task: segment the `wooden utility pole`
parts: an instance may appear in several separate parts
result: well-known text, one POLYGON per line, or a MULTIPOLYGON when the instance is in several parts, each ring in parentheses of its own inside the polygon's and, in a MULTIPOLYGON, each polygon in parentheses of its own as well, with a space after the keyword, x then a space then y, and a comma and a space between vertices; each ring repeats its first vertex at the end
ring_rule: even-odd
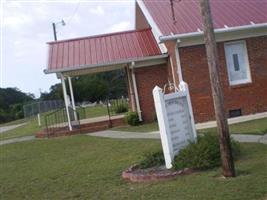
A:
POLYGON ((215 113, 217 124, 219 135, 220 148, 222 165, 223 171, 223 175, 226 177, 235 177, 235 172, 230 142, 229 129, 227 121, 224 110, 223 92, 220 79, 219 72, 219 62, 218 58, 216 42, 215 37, 211 15, 209 0, 200 0, 201 11, 203 23, 204 35, 204 42, 205 40, 207 59, 209 68, 209 72, 211 84, 215 113))

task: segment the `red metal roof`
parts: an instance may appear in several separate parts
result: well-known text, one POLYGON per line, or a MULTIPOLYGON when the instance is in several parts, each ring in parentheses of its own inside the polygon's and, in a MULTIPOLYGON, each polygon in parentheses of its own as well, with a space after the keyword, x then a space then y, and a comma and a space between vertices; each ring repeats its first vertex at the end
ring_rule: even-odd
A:
POLYGON ((54 42, 49 42, 48 71, 58 70, 63 69, 74 69, 78 67, 85 66, 95 65, 100 64, 106 64, 120 62, 125 60, 134 59, 138 59, 151 56, 161 55, 161 52, 155 39, 152 34, 151 29, 144 29, 144 30, 120 32, 116 33, 93 36, 60 41, 54 42))
MULTIPOLYGON (((173 22, 171 11, 170 1, 168 0, 161 1, 143 0, 144 3, 147 9, 158 26, 163 35, 170 35, 171 33, 178 34, 184 33, 197 32, 198 29, 203 30, 202 20, 200 12, 200 5, 199 1, 195 0, 188 0, 174 1, 174 9, 176 20, 175 25, 173 22)), ((211 0, 210 3, 214 26, 215 29, 221 28, 225 28, 225 26, 232 27, 262 23, 267 23, 267 0, 211 0)))

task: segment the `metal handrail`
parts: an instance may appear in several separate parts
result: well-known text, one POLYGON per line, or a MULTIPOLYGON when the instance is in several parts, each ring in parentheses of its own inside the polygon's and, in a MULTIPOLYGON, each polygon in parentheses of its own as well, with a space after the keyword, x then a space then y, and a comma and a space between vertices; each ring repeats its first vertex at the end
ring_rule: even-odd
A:
MULTIPOLYGON (((47 135, 48 137, 57 133, 60 132, 65 131, 63 132, 69 131, 67 116, 66 108, 64 107, 46 115, 45 116, 45 122, 47 135)), ((71 116, 77 116, 77 119, 73 118, 71 118, 71 123, 75 122, 75 123, 72 128, 80 131, 80 120, 79 113, 72 108, 73 107, 68 107, 69 111, 69 113, 70 113, 74 114, 71 116)))

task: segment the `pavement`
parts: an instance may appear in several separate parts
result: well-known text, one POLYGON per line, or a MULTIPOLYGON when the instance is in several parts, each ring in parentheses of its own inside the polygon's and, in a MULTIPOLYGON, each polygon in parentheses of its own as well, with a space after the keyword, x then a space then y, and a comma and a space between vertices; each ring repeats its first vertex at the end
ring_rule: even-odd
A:
MULTIPOLYGON (((86 134, 86 135, 91 136, 120 139, 160 139, 160 135, 158 131, 152 132, 141 133, 139 132, 124 132, 120 131, 104 130, 106 131, 102 131, 91 133, 86 134)), ((264 136, 258 135, 250 135, 234 134, 230 136, 235 140, 242 143, 260 143, 267 144, 267 134, 263 135, 264 136)), ((23 136, 25 137, 14 138, 0 141, 0 146, 2 145, 15 143, 33 140, 35 139, 35 136, 23 136)))
POLYGON ((4 133, 5 132, 16 128, 22 126, 26 124, 27 123, 22 123, 20 124, 12 125, 0 127, 0 134, 4 133))
MULTIPOLYGON (((124 139, 160 139, 160 136, 158 131, 152 132, 143 133, 137 132, 123 132, 109 130, 103 131, 85 134, 87 135, 101 137, 113 138, 124 139)), ((235 140, 239 142, 246 143, 260 143, 267 144, 267 134, 263 135, 250 135, 236 134, 232 134, 231 137, 235 140)))
POLYGON ((0 146, 2 145, 15 143, 27 141, 34 140, 35 138, 35 136, 23 136, 25 137, 14 138, 0 141, 0 146))

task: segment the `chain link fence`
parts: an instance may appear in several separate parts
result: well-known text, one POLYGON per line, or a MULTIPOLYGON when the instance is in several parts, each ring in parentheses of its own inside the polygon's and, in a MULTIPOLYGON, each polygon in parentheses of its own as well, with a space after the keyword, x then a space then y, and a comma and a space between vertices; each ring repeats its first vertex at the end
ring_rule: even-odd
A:
POLYGON ((46 101, 41 101, 24 105, 23 108, 24 114, 24 118, 29 118, 37 115, 38 114, 39 114, 51 111, 62 108, 64 105, 63 101, 61 100, 48 100, 46 101))

